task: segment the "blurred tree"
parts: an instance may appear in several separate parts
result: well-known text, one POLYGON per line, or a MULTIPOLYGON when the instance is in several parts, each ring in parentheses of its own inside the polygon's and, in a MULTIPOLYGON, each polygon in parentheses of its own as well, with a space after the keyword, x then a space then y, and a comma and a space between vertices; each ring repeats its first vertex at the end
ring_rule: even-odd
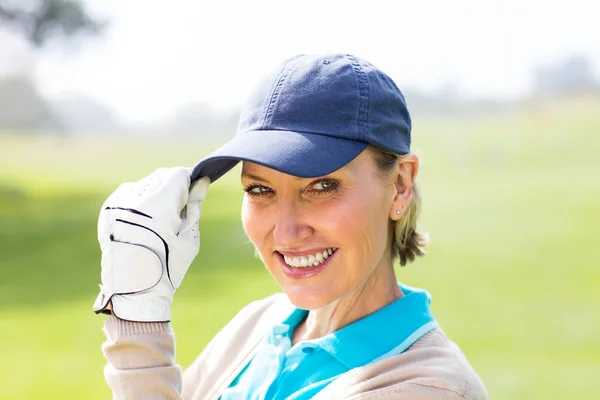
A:
POLYGON ((64 39, 82 33, 88 33, 95 34, 101 32, 106 27, 106 22, 102 22, 91 17, 85 9, 81 2, 77 0, 0 0, 0 22, 5 22, 36 47, 42 47, 48 40, 58 38, 64 39))
POLYGON ((29 77, 14 75, 0 80, 0 128, 9 130, 24 131, 62 131, 64 128, 62 122, 47 103, 39 94, 34 84, 29 77))
POLYGON ((535 89, 537 96, 556 96, 574 94, 580 94, 594 90, 597 86, 597 84, 592 65, 588 58, 582 55, 577 55, 565 59, 555 65, 540 67, 534 72, 535 89))
POLYGON ((110 109, 104 105, 93 99, 81 95, 77 96, 72 96, 67 99, 55 100, 49 104, 54 115, 62 122, 65 131, 73 135, 84 135, 88 136, 93 133, 102 134, 121 131, 123 128, 119 126, 119 122, 110 109))
MULTIPOLYGON (((94 108, 94 104, 83 104, 83 107, 77 107, 81 101, 72 101, 70 107, 84 112, 80 114, 64 112, 64 106, 45 100, 37 88, 32 73, 21 68, 4 76, 0 76, 0 130, 32 132, 37 131, 50 131, 62 134, 74 129, 89 130, 82 128, 84 119, 89 117, 90 121, 85 127, 94 126, 99 120, 105 122, 103 127, 116 125, 110 113, 98 106, 94 108)), ((99 34, 107 27, 107 23, 90 14, 86 8, 83 0, 0 0, 0 29, 15 32, 35 49, 40 49, 55 41, 67 42, 68 39, 85 34, 99 34)), ((2 56, 10 58, 10 52, 3 52, 2 56)))

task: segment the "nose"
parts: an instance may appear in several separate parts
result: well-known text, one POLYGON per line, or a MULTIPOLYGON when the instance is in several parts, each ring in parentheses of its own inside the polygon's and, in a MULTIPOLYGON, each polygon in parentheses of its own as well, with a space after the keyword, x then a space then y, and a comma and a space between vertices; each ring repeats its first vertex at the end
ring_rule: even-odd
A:
POLYGON ((294 206, 279 206, 277 214, 273 234, 275 246, 284 248, 289 247, 296 247, 311 237, 314 232, 313 228, 303 220, 302 216, 294 206))

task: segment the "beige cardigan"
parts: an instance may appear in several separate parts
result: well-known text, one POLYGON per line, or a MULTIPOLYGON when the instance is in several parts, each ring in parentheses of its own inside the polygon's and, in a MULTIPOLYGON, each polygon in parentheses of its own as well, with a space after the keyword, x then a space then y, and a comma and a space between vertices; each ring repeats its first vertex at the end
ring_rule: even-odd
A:
MULTIPOLYGON (((167 399, 216 400, 254 355, 255 350, 270 326, 281 321, 291 312, 292 306, 284 294, 277 294, 250 304, 237 314, 213 339, 182 376, 181 369, 174 361, 175 346, 173 333, 169 323, 139 323, 124 321, 112 316, 105 321, 106 342, 102 346, 108 363, 105 368, 105 377, 113 392, 114 399, 167 399)), ((441 399, 484 400, 488 398, 484 385, 457 346, 446 337, 442 330, 435 329, 422 337, 403 353, 350 371, 340 376, 315 396, 315 400, 354 399, 387 399, 428 400, 441 399)))

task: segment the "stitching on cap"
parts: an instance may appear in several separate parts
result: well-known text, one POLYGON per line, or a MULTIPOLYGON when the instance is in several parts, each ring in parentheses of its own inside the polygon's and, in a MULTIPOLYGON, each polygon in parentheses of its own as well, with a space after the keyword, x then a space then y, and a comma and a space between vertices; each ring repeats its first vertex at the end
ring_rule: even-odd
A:
POLYGON ((263 123, 260 129, 263 130, 267 124, 267 120, 272 116, 273 110, 279 94, 282 86, 290 71, 289 69, 283 71, 279 78, 269 101, 269 105, 266 111, 265 116, 263 120, 263 123))
POLYGON ((370 96, 370 88, 367 76, 362 67, 354 56, 350 55, 346 55, 352 62, 352 66, 358 77, 359 89, 359 107, 358 126, 358 130, 362 136, 363 135, 362 139, 366 139, 369 128, 368 124, 370 96))

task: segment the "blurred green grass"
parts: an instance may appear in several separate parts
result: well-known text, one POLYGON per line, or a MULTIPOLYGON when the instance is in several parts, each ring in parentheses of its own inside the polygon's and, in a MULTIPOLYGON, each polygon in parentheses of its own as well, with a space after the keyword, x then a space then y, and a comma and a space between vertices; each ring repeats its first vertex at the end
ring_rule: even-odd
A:
MULTIPOLYGON (((433 236, 428 255, 417 263, 397 270, 400 281, 429 289, 433 296, 433 309, 443 328, 462 348, 483 379, 493 399, 597 399, 600 388, 600 251, 597 241, 600 236, 600 101, 591 101, 584 104, 565 104, 509 111, 504 114, 465 120, 445 119, 415 121, 413 145, 422 162, 419 178, 424 194, 422 228, 433 236)), ((96 219, 101 203, 120 182, 140 178, 159 166, 191 165, 217 145, 178 140, 163 141, 108 138, 87 141, 14 136, 0 136, 0 351, 5 362, 0 365, 0 399, 103 399, 111 397, 102 375, 102 319, 90 311, 97 292, 100 254, 96 239, 96 219)), ((235 171, 211 187, 201 222, 201 251, 176 296, 173 308, 179 363, 188 366, 212 336, 245 304, 279 289, 262 268, 244 234, 238 217, 242 194, 235 171)))

